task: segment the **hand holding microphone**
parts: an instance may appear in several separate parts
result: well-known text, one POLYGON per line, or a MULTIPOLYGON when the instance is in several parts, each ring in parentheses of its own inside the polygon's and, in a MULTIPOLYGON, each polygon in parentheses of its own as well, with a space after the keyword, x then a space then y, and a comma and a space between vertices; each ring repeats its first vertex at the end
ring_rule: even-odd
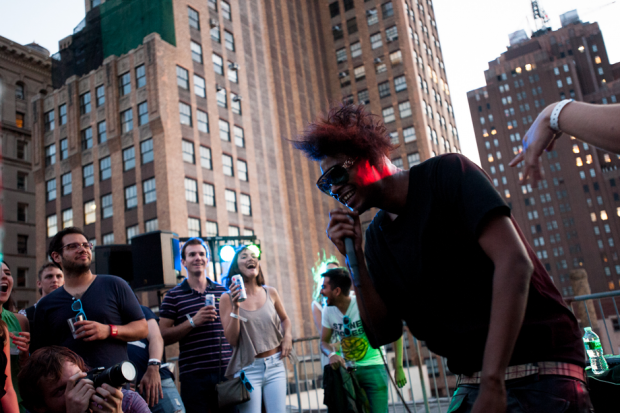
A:
POLYGON ((354 284, 358 274, 358 265, 356 252, 361 252, 362 235, 360 219, 358 213, 354 211, 346 210, 342 208, 337 208, 330 211, 330 219, 327 230, 327 235, 341 253, 347 257, 352 274, 354 284))

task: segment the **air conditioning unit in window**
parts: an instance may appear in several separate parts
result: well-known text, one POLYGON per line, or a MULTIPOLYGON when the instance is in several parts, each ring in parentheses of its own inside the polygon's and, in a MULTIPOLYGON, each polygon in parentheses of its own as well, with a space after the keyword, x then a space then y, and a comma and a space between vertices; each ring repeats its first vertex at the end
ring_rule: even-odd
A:
POLYGON ((219 92, 223 90, 225 89, 221 86, 217 84, 216 85, 216 91, 219 92))
POLYGON ((377 14, 377 10, 375 9, 371 9, 373 10, 367 10, 366 13, 367 16, 372 16, 377 14))
POLYGON ((389 36, 388 35, 387 40, 388 43, 394 41, 398 39, 398 36, 389 36))
POLYGON ((348 73, 347 75, 347 72, 340 72, 339 74, 339 78, 343 78, 347 77, 348 73))
POLYGON ((367 105, 371 102, 370 101, 369 99, 364 99, 366 100, 360 100, 360 104, 367 105))
POLYGON ((336 25, 334 26, 333 27, 333 31, 341 31, 343 30, 339 27, 341 26, 336 25))
POLYGON ((232 101, 235 102, 240 102, 242 99, 242 97, 238 95, 236 95, 232 97, 232 101))
POLYGON ((234 70, 238 70, 239 66, 237 63, 229 62, 228 67, 230 68, 228 69, 234 70))
POLYGON ((378 57, 374 59, 374 63, 376 64, 380 64, 382 63, 382 59, 378 57))
POLYGON ((219 24, 218 20, 211 18, 209 21, 210 26, 211 28, 218 27, 219 25, 219 24))

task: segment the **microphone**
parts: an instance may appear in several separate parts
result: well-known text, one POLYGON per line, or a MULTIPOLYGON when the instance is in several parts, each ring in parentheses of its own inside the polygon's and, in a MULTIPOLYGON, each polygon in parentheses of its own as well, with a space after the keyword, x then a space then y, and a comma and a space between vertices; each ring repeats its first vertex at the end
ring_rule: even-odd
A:
POLYGON ((352 279, 355 286, 360 287, 359 274, 359 270, 353 239, 348 237, 344 239, 347 259, 348 260, 352 279))

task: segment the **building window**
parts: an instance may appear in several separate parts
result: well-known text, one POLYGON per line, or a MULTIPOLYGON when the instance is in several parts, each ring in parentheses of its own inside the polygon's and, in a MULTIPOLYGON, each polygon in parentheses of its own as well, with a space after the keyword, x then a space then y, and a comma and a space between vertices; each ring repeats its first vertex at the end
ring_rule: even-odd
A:
POLYGON ((18 203, 17 206, 17 221, 20 222, 27 222, 27 218, 28 204, 22 203, 18 203))
POLYGON ((222 15, 224 19, 231 20, 231 9, 229 3, 225 2, 226 1, 221 1, 220 3, 221 7, 222 15))
POLYGON ((381 98, 389 96, 390 96, 391 93, 390 88, 389 81, 385 81, 387 82, 383 82, 378 85, 380 99, 381 98))
POLYGON ((218 228, 218 224, 215 222, 210 221, 206 221, 206 236, 209 237, 213 237, 218 236, 219 233, 218 228))
POLYGON ((393 165, 399 168, 403 168, 403 162, 402 158, 399 157, 392 160, 393 165))
POLYGON ((208 133, 209 131, 208 114, 205 112, 198 109, 197 112, 197 126, 199 131, 201 132, 208 133))
POLYGON ((68 158, 68 140, 69 139, 65 138, 61 140, 60 141, 60 156, 61 160, 68 158))
POLYGON ((194 145, 193 143, 186 140, 182 140, 182 149, 184 163, 185 162, 192 164, 195 164, 195 160, 194 145))
POLYGON ((83 186, 85 187, 92 186, 94 183, 94 167, 92 163, 87 165, 83 166, 83 186))
POLYGON ((57 215, 51 215, 46 218, 47 231, 47 237, 53 237, 58 232, 57 221, 57 215))
POLYGON ((339 6, 338 1, 335 1, 329 4, 330 17, 332 17, 332 18, 340 14, 339 10, 339 6))
POLYGON ((203 183, 203 203, 208 206, 215 206, 215 194, 214 185, 206 183, 203 183))
POLYGON ((68 173, 61 175, 62 194, 63 196, 68 195, 72 193, 72 174, 73 173, 69 172, 68 173))
POLYGON ((139 117, 138 122, 139 126, 143 125, 149 122, 148 106, 146 101, 141 103, 138 106, 138 111, 139 117))
POLYGON ((102 106, 105 102, 105 89, 104 84, 100 86, 96 87, 96 106, 98 107, 102 106))
POLYGON ((227 121, 220 119, 219 122, 219 126, 220 136, 221 140, 226 141, 230 141, 231 137, 230 136, 230 129, 229 124, 227 121))
POLYGON ((233 212, 237 212, 237 206, 236 195, 235 191, 226 189, 225 192, 226 207, 227 211, 233 212))
POLYGON ((202 48, 200 44, 199 44, 192 41, 190 43, 191 48, 192 60, 194 61, 202 64, 203 62, 202 48))
POLYGON ((351 84, 349 72, 348 70, 344 71, 339 73, 340 82, 340 86, 343 87, 349 86, 351 84))
POLYGON ((355 17, 354 17, 346 21, 347 27, 347 31, 349 34, 350 35, 355 33, 358 31, 357 22, 355 17))
POLYGON ((224 30, 224 37, 226 50, 227 49, 231 51, 235 51, 234 37, 232 33, 231 33, 226 30, 224 30))
POLYGON ((81 146, 82 150, 90 149, 93 145, 92 129, 93 128, 89 127, 81 131, 81 146))
POLYGON ((390 123, 395 121, 395 117, 394 108, 392 107, 387 107, 389 108, 384 108, 382 111, 384 122, 385 124, 390 123))
POLYGON ((197 96, 204 98, 206 98, 206 87, 204 78, 201 77, 197 75, 194 75, 194 91, 197 96))
POLYGON ((250 216, 252 215, 251 202, 250 196, 245 194, 240 194, 240 200, 241 212, 243 215, 250 216))
MULTIPOLYGON (((61 126, 67 123, 67 108, 66 104, 63 104, 58 107, 59 113, 59 125, 61 126)), ((90 96, 90 92, 89 94, 89 98, 90 96)), ((90 107, 90 103, 89 101, 89 105, 90 107)))
POLYGON ((380 32, 379 32, 370 36, 371 47, 372 49, 376 49, 382 47, 382 37, 380 32))
POLYGON ((23 140, 17 140, 16 143, 17 147, 16 154, 17 159, 24 160, 26 160, 26 156, 28 152, 28 142, 27 142, 23 140))
POLYGON ((411 106, 409 101, 405 101, 407 102, 403 102, 398 105, 399 110, 401 119, 409 117, 412 115, 412 111, 411 106))
POLYGON ((358 81, 359 81, 365 78, 365 66, 362 65, 355 68, 354 71, 355 80, 358 81))
POLYGON ((189 178, 185 178, 185 197, 187 202, 198 203, 197 181, 193 179, 189 178))
POLYGON ((45 147, 45 165, 48 166, 54 165, 56 162, 56 148, 55 144, 52 144, 45 147))
POLYGON ((192 122, 191 107, 183 102, 179 102, 180 123, 183 125, 192 126, 192 122))
POLYGON ((141 164, 145 164, 151 162, 153 162, 153 142, 152 138, 149 138, 149 139, 142 141, 140 145, 141 153, 141 164))
POLYGON ((105 219, 113 216, 113 200, 111 192, 110 194, 103 195, 101 198, 102 219, 105 219))
POLYGON ((234 132, 235 142, 236 146, 241 147, 245 147, 244 133, 243 129, 237 126, 234 126, 234 132))
POLYGON ((218 55, 213 53, 212 57, 213 67, 216 74, 224 75, 223 66, 223 59, 218 55))
POLYGON ((89 92, 82 94, 80 97, 80 114, 82 115, 87 114, 91 112, 91 97, 90 92, 89 92))
POLYGON ((56 199, 57 195, 56 186, 56 179, 54 178, 55 179, 51 179, 46 182, 46 199, 48 202, 56 199))
POLYGON ((96 222, 96 205, 94 200, 92 200, 84 203, 84 224, 87 225, 91 224, 96 222))
POLYGON ((404 141, 406 143, 412 142, 416 140, 416 135, 415 128, 413 127, 410 127, 403 129, 403 133, 404 141))
POLYGON ((241 102, 241 98, 240 96, 236 94, 231 92, 231 108, 233 113, 240 115, 242 114, 241 102))
POLYGON ((378 16, 378 12, 376 8, 375 9, 371 9, 366 12, 367 14, 367 22, 368 26, 371 26, 377 23, 378 23, 379 19, 378 16))
POLYGON ((188 12, 189 26, 194 28, 200 31, 199 14, 197 11, 190 7, 188 7, 188 12))
POLYGON ((359 104, 364 105, 366 105, 370 103, 369 98, 369 91, 366 89, 361 91, 358 94, 358 100, 359 104))
POLYGON ((145 221, 145 232, 149 232, 156 231, 159 229, 158 224, 158 219, 156 218, 154 219, 153 219, 145 221))
POLYGON ((238 226, 229 225, 228 230, 228 236, 235 236, 235 237, 240 235, 240 230, 238 226))
POLYGON ((393 26, 391 27, 386 29, 386 36, 387 42, 391 42, 396 40, 398 39, 398 35, 397 26, 393 26))
POLYGON ((227 93, 226 89, 220 86, 217 91, 216 96, 216 101, 218 106, 225 108, 227 108, 227 93))
POLYGON ((99 143, 103 143, 107 141, 107 128, 106 121, 103 121, 98 123, 97 127, 98 133, 98 141, 99 143))
POLYGON ((130 93, 131 92, 130 73, 131 72, 127 72, 119 77, 119 94, 120 96, 124 96, 130 93))
POLYGON ((111 178, 111 160, 110 156, 107 156, 107 157, 100 159, 99 163, 100 165, 100 180, 103 181, 103 180, 111 178))
POLYGON ((27 186, 27 181, 28 173, 18 172, 17 175, 17 182, 16 186, 18 190, 25 191, 27 186))
POLYGON ((381 9, 382 7, 382 13, 383 19, 385 19, 394 15, 393 7, 392 2, 389 2, 382 4, 381 9))
POLYGON ((405 76, 404 75, 398 77, 394 79, 394 83, 395 91, 398 92, 403 91, 407 89, 407 85, 405 76))
POLYGON ((342 39, 344 35, 344 32, 340 26, 341 25, 335 25, 332 28, 332 32, 334 42, 335 41, 342 39))
POLYGON ((336 51, 336 53, 337 63, 341 63, 346 61, 347 59, 347 55, 346 48, 341 48, 336 51))
POLYGON ((55 129, 54 114, 54 110, 53 110, 46 112, 44 115, 44 129, 46 133, 55 129))
POLYGON ((177 74, 177 83, 178 87, 181 87, 182 89, 189 90, 189 75, 187 70, 179 66, 178 65, 176 70, 177 74))
POLYGON ((210 148, 204 146, 200 146, 200 152, 201 164, 202 168, 208 169, 211 170, 212 168, 212 157, 210 148))
POLYGON ((236 64, 229 62, 228 65, 228 73, 227 71, 228 76, 228 80, 234 83, 238 83, 238 70, 236 64))
POLYGON ((409 166, 410 167, 411 167, 420 163, 420 154, 416 152, 417 153, 412 153, 407 155, 407 159, 409 166))
POLYGON ((146 86, 146 77, 145 68, 144 64, 141 65, 137 67, 136 68, 136 81, 137 89, 141 88, 145 86, 146 86))
POLYGON ((401 64, 403 60, 402 59, 402 52, 399 50, 390 54, 390 59, 392 66, 395 66, 401 64))
POLYGON ((156 178, 146 179, 142 184, 143 188, 143 200, 144 204, 148 204, 157 201, 156 192, 156 178))
POLYGON ((127 210, 131 209, 136 208, 138 204, 137 189, 136 185, 135 184, 125 188, 125 207, 127 210))
POLYGON ((135 149, 133 146, 124 150, 123 151, 123 157, 124 171, 127 171, 131 169, 135 168, 135 149))
POLYGON ((126 133, 133 130, 133 113, 131 108, 121 112, 121 129, 122 133, 126 133))
POLYGON ((25 91, 24 84, 20 82, 15 85, 15 98, 17 99, 24 100, 25 98, 25 91))
POLYGON ((62 229, 66 228, 74 226, 73 225, 73 212, 71 208, 67 209, 62 211, 62 229))
POLYGON ((188 236, 191 237, 201 237, 201 235, 200 220, 196 218, 190 218, 192 217, 188 218, 188 236))
POLYGON ((231 156, 224 154, 222 156, 223 169, 224 175, 229 176, 234 176, 233 165, 233 161, 231 156))
POLYGON ((390 139, 391 144, 394 145, 398 145, 399 141, 399 139, 398 132, 396 131, 394 132, 389 133, 390 139))
POLYGON ((238 175, 240 180, 244 181, 248 181, 248 177, 247 164, 245 161, 237 159, 237 169, 238 175))
POLYGON ((102 237, 102 243, 103 245, 107 245, 114 244, 114 233, 110 233, 106 234, 103 234, 102 237))
POLYGON ((126 239, 128 243, 131 243, 131 239, 136 236, 140 234, 139 229, 139 225, 136 224, 136 225, 131 226, 126 228, 126 239))
POLYGON ((219 25, 216 24, 212 26, 210 30, 210 36, 212 40, 218 43, 221 43, 221 38, 220 29, 219 25))

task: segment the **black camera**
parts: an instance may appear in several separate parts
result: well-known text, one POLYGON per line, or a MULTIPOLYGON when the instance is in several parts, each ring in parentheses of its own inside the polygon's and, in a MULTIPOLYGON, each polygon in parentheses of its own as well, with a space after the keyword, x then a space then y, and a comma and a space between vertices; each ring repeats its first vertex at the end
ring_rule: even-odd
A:
POLYGON ((87 372, 87 376, 85 378, 93 381, 95 388, 101 387, 104 383, 106 383, 113 387, 117 388, 122 386, 129 382, 133 381, 136 377, 136 368, 130 361, 124 361, 106 369, 102 367, 95 368, 87 372))

